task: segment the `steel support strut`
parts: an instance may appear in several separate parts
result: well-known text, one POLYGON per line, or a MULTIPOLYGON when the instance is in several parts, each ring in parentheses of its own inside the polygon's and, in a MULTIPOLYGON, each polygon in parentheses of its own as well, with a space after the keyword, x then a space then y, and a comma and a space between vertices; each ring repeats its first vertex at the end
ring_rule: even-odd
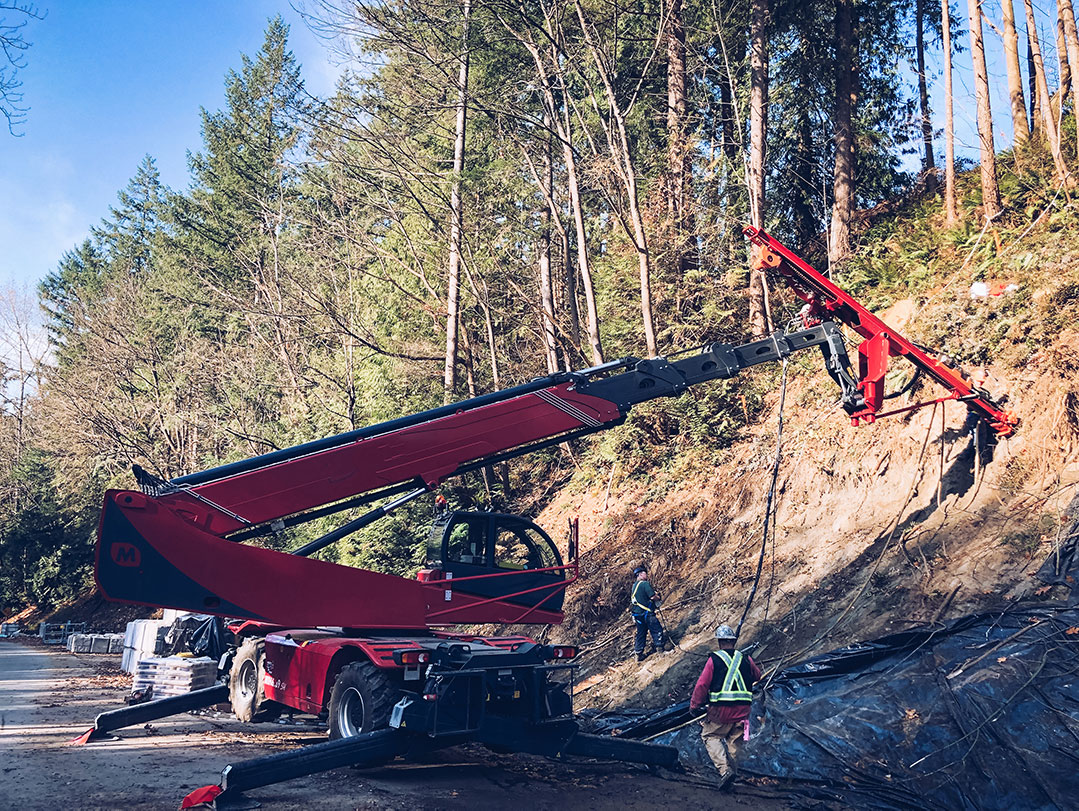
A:
POLYGON ((517 751, 555 757, 569 755, 674 768, 679 760, 675 747, 579 733, 575 721, 569 720, 534 725, 515 720, 487 716, 474 735, 439 738, 395 729, 384 729, 227 765, 222 771, 219 785, 200 788, 188 795, 181 808, 190 807, 203 798, 215 799, 223 806, 242 792, 345 766, 372 766, 415 750, 428 751, 472 740, 517 751))
POLYGON ((213 686, 181 695, 158 699, 101 713, 96 717, 94 727, 71 742, 80 744, 86 743, 109 732, 209 706, 229 700, 229 689, 227 685, 219 684, 213 686))

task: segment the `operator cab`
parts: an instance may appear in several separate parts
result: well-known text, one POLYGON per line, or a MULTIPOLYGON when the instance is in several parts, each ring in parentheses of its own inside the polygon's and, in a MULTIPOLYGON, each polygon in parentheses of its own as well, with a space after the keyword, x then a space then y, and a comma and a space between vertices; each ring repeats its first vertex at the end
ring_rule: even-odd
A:
POLYGON ((441 569, 444 577, 477 579, 464 581, 457 589, 483 597, 498 597, 509 603, 553 611, 561 611, 567 574, 555 545, 544 530, 529 520, 516 515, 482 512, 451 511, 436 517, 431 528, 428 551, 429 564, 441 569))

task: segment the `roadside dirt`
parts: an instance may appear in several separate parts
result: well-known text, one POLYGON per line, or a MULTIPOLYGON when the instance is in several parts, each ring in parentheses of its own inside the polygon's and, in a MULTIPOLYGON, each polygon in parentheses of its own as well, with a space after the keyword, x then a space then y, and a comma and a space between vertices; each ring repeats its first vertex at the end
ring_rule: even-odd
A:
MULTIPOLYGON (((116 667, 117 657, 79 656, 27 642, 1 641, 0 650, 0 809, 175 809, 190 790, 217 782, 226 764, 325 740, 325 729, 312 725, 240 724, 228 712, 179 716, 117 733, 117 738, 74 747, 68 742, 89 727, 98 712, 120 706, 131 679, 116 667)), ((460 809, 526 807, 543 809, 587 807, 596 809, 724 806, 749 810, 786 808, 786 803, 756 787, 740 786, 722 795, 696 777, 653 774, 643 767, 583 760, 571 763, 524 755, 496 755, 477 745, 440 751, 419 762, 398 762, 376 770, 342 769, 248 792, 247 797, 266 809, 413 808, 460 809)))

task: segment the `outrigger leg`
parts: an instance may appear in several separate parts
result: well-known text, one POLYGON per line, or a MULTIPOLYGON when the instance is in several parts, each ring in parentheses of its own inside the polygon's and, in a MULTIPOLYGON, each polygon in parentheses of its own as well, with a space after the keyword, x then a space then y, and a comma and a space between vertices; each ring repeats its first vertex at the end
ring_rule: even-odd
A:
POLYGON ((229 700, 229 686, 222 684, 218 684, 211 687, 176 696, 168 697, 100 713, 96 718, 94 726, 70 742, 75 745, 81 745, 99 738, 112 731, 209 706, 229 700))
POLYGON ((511 720, 488 717, 474 733, 469 735, 431 736, 399 729, 385 729, 227 765, 223 770, 219 784, 202 787, 187 795, 180 807, 184 809, 215 802, 218 808, 227 808, 229 803, 247 804, 241 793, 245 791, 345 766, 374 766, 394 757, 419 750, 428 751, 470 741, 499 746, 512 751, 559 757, 564 755, 590 757, 673 768, 678 763, 678 752, 674 747, 581 733, 573 721, 536 725, 527 725, 511 720))

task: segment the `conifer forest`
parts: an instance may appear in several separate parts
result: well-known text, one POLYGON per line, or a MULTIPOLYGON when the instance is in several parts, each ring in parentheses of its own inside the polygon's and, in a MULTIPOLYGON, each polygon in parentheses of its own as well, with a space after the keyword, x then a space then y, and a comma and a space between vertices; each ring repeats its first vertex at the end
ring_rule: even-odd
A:
MULTIPOLYGON (((884 248, 879 223, 914 205, 929 230, 961 249, 992 247, 986 228, 1027 228, 1050 200, 1076 194, 1079 46, 1072 0, 795 0, 307 0, 295 8, 345 67, 333 95, 309 93, 282 18, 268 19, 261 48, 221 67, 226 102, 201 112, 202 145, 188 154, 188 183, 180 189, 163 185, 153 155, 147 155, 81 244, 57 247, 57 262, 29 301, 9 293, 3 303, 5 401, 0 422, 0 599, 5 609, 57 605, 91 587, 94 534, 104 490, 132 486, 132 464, 167 479, 501 389, 559 370, 581 369, 626 356, 668 355, 716 341, 740 343, 782 327, 798 311, 791 298, 751 271, 743 225, 763 227, 870 304, 884 304, 925 282, 929 258, 884 248), (977 119, 981 157, 976 164, 955 158, 953 115, 977 119), (992 91, 1006 79, 1010 107, 991 106, 992 91), (960 64, 975 77, 969 88, 950 80, 960 64)), ((688 454, 714 455, 763 413, 778 372, 697 388, 674 401, 642 406, 616 430, 453 479, 442 490, 454 504, 534 514, 573 476, 605 477, 613 461, 629 459, 640 476, 688 454)), ((428 498, 320 553, 325 559, 410 576, 423 561, 428 498)), ((334 526, 318 521, 261 543, 288 550, 334 526)))

